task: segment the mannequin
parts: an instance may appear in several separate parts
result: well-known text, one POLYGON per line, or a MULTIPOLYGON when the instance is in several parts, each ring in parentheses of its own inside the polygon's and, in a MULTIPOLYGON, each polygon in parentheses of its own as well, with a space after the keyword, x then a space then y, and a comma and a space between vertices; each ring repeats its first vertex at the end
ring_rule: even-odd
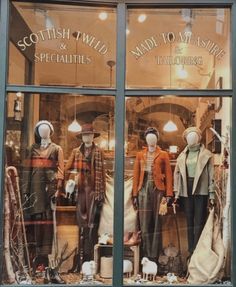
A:
POLYGON ((173 195, 172 186, 172 173, 168 154, 156 145, 159 138, 159 134, 156 128, 150 126, 145 132, 145 136, 148 147, 137 153, 137 154, 134 166, 134 172, 132 196, 133 204, 135 209, 138 210, 138 218, 140 226, 142 242, 142 256, 148 257, 150 260, 157 261, 161 247, 161 220, 159 212, 161 204, 166 204, 166 197, 170 197, 173 195))
POLYGON ((175 202, 179 197, 183 205, 183 206, 187 221, 188 246, 189 256, 193 253, 199 239, 207 217, 208 200, 212 206, 214 203, 214 177, 213 154, 200 143, 201 139, 201 131, 196 127, 189 127, 183 132, 183 137, 187 144, 187 145, 177 159, 174 175, 174 182, 175 202))
MULTIPOLYGON (((35 142, 27 150, 23 173, 22 188, 25 201, 28 206, 26 212, 30 217, 31 221, 33 222, 34 236, 33 240, 35 243, 34 255, 47 258, 52 251, 53 231, 51 201, 53 198, 58 196, 63 184, 64 174, 64 160, 62 148, 51 141, 51 137, 54 131, 52 124, 46 120, 42 120, 37 123, 34 130, 35 142)), ((28 236, 32 235, 29 231, 28 236)), ((54 283, 61 283, 62 281, 54 283)))
POLYGON ((73 150, 66 165, 65 169, 68 175, 70 170, 76 169, 76 177, 75 177, 77 193, 77 222, 79 227, 80 233, 79 247, 80 255, 77 259, 77 269, 85 261, 89 261, 93 259, 93 254, 94 246, 98 240, 98 236, 99 212, 104 201, 105 193, 105 173, 103 155, 102 150, 94 143, 93 139, 101 134, 95 132, 91 124, 84 124, 81 131, 77 136, 82 139, 82 144, 73 150))

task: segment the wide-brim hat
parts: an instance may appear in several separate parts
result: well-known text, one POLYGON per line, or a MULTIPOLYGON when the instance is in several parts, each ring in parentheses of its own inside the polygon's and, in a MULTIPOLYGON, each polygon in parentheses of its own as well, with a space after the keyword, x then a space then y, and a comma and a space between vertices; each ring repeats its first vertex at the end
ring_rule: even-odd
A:
POLYGON ((202 137, 202 133, 201 131, 198 127, 194 126, 193 126, 188 128, 183 132, 183 136, 182 134, 184 140, 186 141, 186 137, 189 133, 194 132, 198 134, 199 138, 200 141, 202 137))
POLYGON ((94 138, 101 136, 99 135, 101 134, 94 129, 92 124, 84 124, 83 126, 82 124, 82 129, 76 136, 76 137, 81 138, 82 138, 82 135, 90 134, 94 134, 94 138))

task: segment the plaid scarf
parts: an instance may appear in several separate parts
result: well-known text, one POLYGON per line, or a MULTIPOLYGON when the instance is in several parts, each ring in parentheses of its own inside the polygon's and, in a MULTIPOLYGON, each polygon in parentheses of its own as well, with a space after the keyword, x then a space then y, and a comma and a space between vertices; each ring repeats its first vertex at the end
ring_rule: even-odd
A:
MULTIPOLYGON (((93 143, 91 150, 91 176, 93 183, 95 195, 95 200, 99 202, 104 201, 105 193, 105 175, 104 162, 103 153, 101 149, 93 143)), ((85 147, 84 142, 79 148, 78 152, 75 156, 75 164, 77 168, 83 166, 84 152, 85 147)))

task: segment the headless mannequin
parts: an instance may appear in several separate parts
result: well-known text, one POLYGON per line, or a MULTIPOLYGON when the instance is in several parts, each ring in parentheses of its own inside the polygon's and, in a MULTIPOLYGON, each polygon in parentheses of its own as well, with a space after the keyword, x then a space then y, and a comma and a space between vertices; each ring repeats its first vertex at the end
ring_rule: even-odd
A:
POLYGON ((104 199, 101 193, 97 194, 98 191, 105 192, 105 172, 103 164, 103 155, 102 150, 97 147, 94 143, 95 133, 88 131, 83 133, 83 126, 82 129, 82 142, 81 146, 73 150, 67 163, 65 169, 68 170, 76 168, 78 170, 75 178, 77 194, 77 223, 79 227, 79 253, 75 258, 74 265, 70 272, 80 271, 81 264, 85 261, 93 260, 93 255, 94 245, 98 242, 98 238, 99 209, 102 205, 104 199))
POLYGON ((26 213, 30 215, 30 218, 33 224, 29 228, 27 235, 31 241, 36 243, 34 249, 32 248, 33 255, 35 255, 35 264, 43 258, 47 258, 52 251, 53 231, 51 202, 53 197, 57 196, 61 188, 64 177, 64 161, 62 148, 51 141, 51 136, 53 132, 53 127, 49 121, 40 121, 36 124, 34 132, 35 138, 35 143, 28 147, 22 179, 22 189, 27 206, 26 213))
POLYGON ((160 205, 166 201, 166 196, 172 196, 172 174, 168 154, 157 146, 158 136, 158 131, 154 128, 148 128, 145 137, 147 145, 147 148, 137 153, 134 168, 133 193, 132 197, 134 209, 139 210, 138 215, 138 221, 141 232, 142 244, 142 256, 148 257, 150 260, 157 261, 162 245, 161 234, 161 228, 160 205), (166 180, 160 181, 159 179, 163 177, 166 180))
MULTIPOLYGON (((156 150, 157 146, 157 136, 155 134, 149 133, 146 137, 146 141, 148 149, 149 154, 153 154, 156 150)), ((133 199, 133 204, 136 211, 138 208, 138 196, 133 196, 132 201, 133 199)), ((162 199, 162 203, 165 203, 165 201, 170 199, 172 197, 167 197, 167 198, 163 196, 162 199)))
MULTIPOLYGON (((80 263, 86 261, 86 260, 90 260, 93 258, 83 258, 85 257, 84 253, 85 245, 87 240, 90 239, 88 234, 89 230, 85 227, 80 227, 79 238, 80 242, 79 243, 79 261, 80 263)), ((85 156, 88 148, 88 152, 92 146, 94 137, 94 134, 85 134, 83 135, 82 136, 82 140, 85 146, 85 156)))
POLYGON ((207 215, 207 205, 213 206, 214 204, 213 192, 208 192, 208 190, 212 191, 211 185, 213 182, 213 166, 211 158, 212 154, 200 143, 201 135, 195 131, 191 131, 186 134, 185 138, 187 145, 184 151, 179 156, 176 163, 174 189, 176 194, 175 197, 175 203, 180 198, 182 202, 187 221, 188 246, 190 257, 196 246, 202 230, 204 226, 207 215), (183 192, 183 185, 179 190, 178 186, 184 181, 186 181, 187 190, 185 195, 183 192), (195 182, 197 178, 198 182, 195 182), (180 189, 182 190, 180 194, 180 189))

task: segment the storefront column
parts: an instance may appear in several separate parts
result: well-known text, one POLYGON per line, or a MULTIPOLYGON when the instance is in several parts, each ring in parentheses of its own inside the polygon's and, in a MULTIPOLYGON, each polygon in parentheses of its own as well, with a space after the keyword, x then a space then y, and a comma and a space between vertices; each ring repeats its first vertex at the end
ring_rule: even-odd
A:
POLYGON ((233 90, 232 107, 232 121, 231 138, 232 136, 231 143, 231 196, 232 200, 231 213, 231 218, 232 242, 231 246, 232 250, 232 283, 234 287, 236 284, 236 272, 233 270, 236 270, 236 228, 235 230, 236 224, 236 219, 234 215, 236 208, 236 179, 235 175, 236 165, 236 129, 235 131, 236 125, 236 51, 236 0, 234 0, 234 3, 232 7, 232 48, 231 52, 232 58, 232 86, 233 90))
MULTIPOLYGON (((0 224, 1 228, 0 235, 0 253, 2 258, 3 252, 3 219, 4 213, 3 215, 4 199, 4 148, 5 138, 5 119, 6 119, 5 115, 6 109, 5 105, 6 101, 5 102, 6 88, 7 75, 8 43, 8 30, 9 8, 9 0, 4 0, 6 1, 1 1, 0 5, 1 5, 0 9, 1 13, 0 18, 1 16, 0 27, 0 166, 1 170, 0 183, 1 192, 0 193, 0 224)), ((3 260, 0 260, 0 270, 2 270, 3 260)), ((0 272, 0 283, 2 280, 2 272, 0 272)))
POLYGON ((114 207, 114 232, 113 230, 114 238, 114 247, 113 254, 114 258, 113 263, 113 286, 121 286, 123 282, 123 235, 124 217, 122 216, 124 213, 124 135, 125 127, 124 123, 125 113, 125 99, 124 95, 125 87, 125 54, 126 36, 125 32, 126 22, 126 4, 118 4, 117 11, 117 66, 116 75, 117 91, 115 105, 115 140, 116 144, 115 149, 115 178, 114 207))

